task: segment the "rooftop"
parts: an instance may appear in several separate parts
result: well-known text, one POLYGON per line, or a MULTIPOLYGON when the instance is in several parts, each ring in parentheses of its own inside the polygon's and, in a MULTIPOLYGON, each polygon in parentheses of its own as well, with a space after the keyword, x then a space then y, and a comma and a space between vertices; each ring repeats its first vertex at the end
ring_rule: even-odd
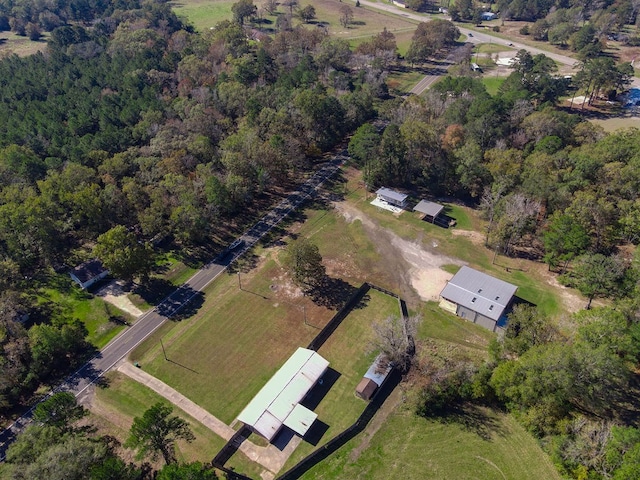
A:
POLYGON ((85 283, 90 280, 104 273, 106 270, 101 261, 97 259, 93 259, 83 263, 77 266, 73 269, 71 273, 83 283, 85 283))
POLYGON ((407 195, 385 187, 382 187, 376 191, 376 194, 383 197, 392 199, 396 201, 403 202, 407 199, 408 195, 407 195))
POLYGON ((429 201, 425 200, 421 200, 413 209, 413 210, 435 218, 441 213, 444 208, 445 207, 434 202, 429 201))
POLYGON ((330 363, 314 351, 300 347, 295 352, 271 378, 238 416, 238 420, 252 427, 260 434, 270 441, 276 436, 282 425, 286 425, 300 435, 304 435, 317 416, 314 412, 307 409, 299 403, 325 372, 330 363))
POLYGON ((443 298, 468 308, 494 320, 498 321, 517 290, 516 286, 466 266, 463 266, 447 284, 440 294, 443 298))

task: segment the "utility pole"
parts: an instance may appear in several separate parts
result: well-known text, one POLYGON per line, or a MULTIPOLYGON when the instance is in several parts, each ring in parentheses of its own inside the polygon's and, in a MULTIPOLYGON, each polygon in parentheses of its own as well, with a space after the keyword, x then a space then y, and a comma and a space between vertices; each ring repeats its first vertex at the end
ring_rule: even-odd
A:
POLYGON ((242 290, 241 280, 241 276, 240 272, 237 272, 238 282, 239 290, 242 290))
POLYGON ((162 339, 160 339, 160 342, 162 349, 165 360, 169 361, 168 360, 168 358, 166 354, 165 348, 163 344, 162 339))

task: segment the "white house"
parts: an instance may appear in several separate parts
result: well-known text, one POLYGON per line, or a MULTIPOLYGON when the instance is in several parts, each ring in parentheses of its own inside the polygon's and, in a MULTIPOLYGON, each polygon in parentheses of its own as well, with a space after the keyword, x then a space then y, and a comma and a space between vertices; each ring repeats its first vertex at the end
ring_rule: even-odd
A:
POLYGON ((83 263, 74 268, 69 274, 73 281, 79 284, 82 289, 86 289, 107 276, 109 272, 97 258, 83 263))
POLYGON ((407 195, 385 187, 382 187, 376 191, 376 195, 379 200, 398 207, 403 208, 405 207, 407 203, 408 195, 407 195))

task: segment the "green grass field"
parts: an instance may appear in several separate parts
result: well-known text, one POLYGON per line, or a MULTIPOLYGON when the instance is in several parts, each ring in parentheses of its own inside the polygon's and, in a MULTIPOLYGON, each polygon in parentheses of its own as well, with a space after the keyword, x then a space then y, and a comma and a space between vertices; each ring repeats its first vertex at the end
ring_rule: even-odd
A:
POLYGON ((38 41, 31 41, 27 36, 19 36, 12 32, 8 31, 2 31, 0 34, 0 54, 9 54, 13 53, 22 57, 27 56, 46 49, 47 43, 50 33, 44 31, 42 38, 38 41))
POLYGON ((68 276, 64 275, 56 275, 50 279, 50 283, 39 288, 36 294, 37 302, 51 308, 51 319, 55 322, 66 322, 72 319, 78 319, 85 325, 88 331, 87 340, 97 348, 101 348, 105 345, 122 330, 124 321, 131 322, 132 318, 126 313, 72 284, 68 276))
MULTIPOLYGON (((308 24, 308 28, 316 28, 316 23, 321 22, 326 26, 331 35, 349 40, 353 40, 356 44, 382 31, 385 27, 396 35, 401 54, 406 51, 417 22, 386 13, 371 9, 353 7, 354 23, 345 29, 340 23, 340 6, 344 5, 338 0, 314 0, 313 2, 307 1, 300 1, 300 8, 312 3, 316 10, 316 16, 315 23, 308 24)), ((195 26, 197 30, 202 31, 212 27, 221 21, 233 19, 231 7, 235 2, 231 0, 181 0, 172 3, 175 12, 195 26)), ((269 30, 274 30, 277 16, 287 12, 287 7, 280 5, 275 15, 264 15, 264 19, 268 22, 263 26, 269 30)), ((294 15, 294 25, 301 23, 294 15)))
MULTIPOLYGON (((152 405, 158 402, 170 405, 165 399, 143 385, 117 372, 107 374, 108 388, 97 388, 95 401, 99 407, 100 415, 93 415, 92 419, 99 427, 100 433, 112 435, 124 442, 128 436, 128 430, 133 421, 133 417, 139 417, 152 405)), ((194 442, 177 441, 176 452, 179 462, 210 461, 225 444, 224 440, 180 409, 174 407, 174 413, 187 421, 196 438, 194 442)), ((239 452, 230 463, 238 472, 242 472, 255 478, 259 478, 260 468, 239 452)))
POLYGON ((486 76, 482 78, 482 82, 485 86, 489 94, 493 96, 497 94, 500 87, 506 78, 502 77, 486 76))
POLYGON ((365 308, 354 309, 341 324, 318 352, 330 362, 330 367, 338 372, 340 376, 315 410, 320 421, 326 423, 329 427, 317 446, 304 442, 298 447, 287 463, 284 470, 294 465, 303 458, 354 423, 366 407, 366 403, 354 395, 355 388, 375 358, 378 352, 371 350, 369 343, 373 335, 371 326, 374 322, 382 320, 391 315, 399 316, 400 312, 398 303, 396 299, 374 290, 370 290, 365 308))
POLYGON ((511 416, 481 408, 470 409, 466 426, 459 422, 445 423, 419 418, 405 408, 397 408, 373 436, 367 435, 367 431, 349 442, 337 452, 303 475, 302 479, 351 479, 384 480, 392 478, 435 480, 450 479, 505 480, 540 479, 551 480, 560 479, 549 459, 537 443, 511 416))

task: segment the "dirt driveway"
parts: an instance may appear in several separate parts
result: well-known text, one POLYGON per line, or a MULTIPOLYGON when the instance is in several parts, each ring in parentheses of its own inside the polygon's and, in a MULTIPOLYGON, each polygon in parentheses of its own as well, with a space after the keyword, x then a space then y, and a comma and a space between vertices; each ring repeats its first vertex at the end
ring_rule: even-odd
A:
POLYGON ((420 301, 437 300, 440 292, 453 275, 441 269, 442 265, 464 265, 462 261, 447 256, 438 252, 438 242, 432 241, 428 248, 423 245, 422 238, 415 242, 406 240, 389 230, 381 227, 354 206, 344 202, 335 202, 333 207, 350 223, 357 220, 361 222, 369 238, 375 239, 376 248, 384 264, 383 269, 393 277, 392 281, 400 290, 400 295, 406 300, 414 304, 420 301))
MULTIPOLYGON (((373 240, 384 264, 380 267, 391 277, 391 283, 399 290, 399 294, 411 305, 416 305, 419 301, 438 300, 440 292, 453 275, 441 269, 442 265, 465 265, 463 261, 439 253, 437 241, 433 240, 425 244, 423 235, 415 241, 405 240, 390 230, 379 225, 355 206, 344 202, 336 202, 332 205, 349 223, 360 220, 369 238, 373 240)), ((585 300, 574 291, 559 284, 555 275, 547 271, 547 266, 536 262, 532 262, 527 265, 555 289, 563 303, 563 308, 570 313, 584 308, 585 300)), ((467 237, 475 244, 479 246, 484 242, 483 236, 478 232, 454 229, 453 234, 467 237)))
POLYGON ((121 310, 127 312, 135 318, 137 318, 144 313, 130 301, 124 288, 124 283, 118 280, 114 280, 109 283, 97 291, 95 295, 101 298, 105 301, 112 304, 121 310))

